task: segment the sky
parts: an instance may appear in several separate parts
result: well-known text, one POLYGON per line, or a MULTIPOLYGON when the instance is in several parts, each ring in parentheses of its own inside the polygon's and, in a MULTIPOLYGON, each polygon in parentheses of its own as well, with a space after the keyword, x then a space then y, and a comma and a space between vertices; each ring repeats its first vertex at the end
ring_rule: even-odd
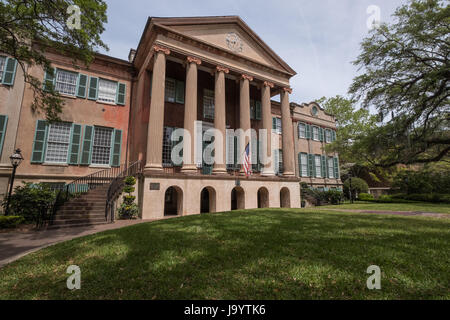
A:
POLYGON ((109 48, 109 52, 101 52, 122 59, 127 59, 130 48, 136 48, 149 16, 161 17, 238 15, 287 63, 298 73, 290 81, 293 91, 290 100, 297 103, 310 102, 325 96, 346 95, 353 78, 357 75, 358 69, 351 63, 359 54, 361 41, 369 33, 368 22, 373 21, 378 11, 380 22, 390 22, 395 9, 406 2, 405 0, 281 0, 274 1, 254 0, 198 0, 194 1, 184 0, 105 0, 108 5, 108 20, 102 38, 109 48))

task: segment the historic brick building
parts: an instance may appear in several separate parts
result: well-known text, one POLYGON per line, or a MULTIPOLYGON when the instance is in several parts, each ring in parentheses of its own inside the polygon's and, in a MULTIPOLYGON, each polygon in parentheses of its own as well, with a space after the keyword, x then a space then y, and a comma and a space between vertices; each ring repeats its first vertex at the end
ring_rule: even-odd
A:
POLYGON ((289 81, 296 73, 238 17, 169 18, 149 18, 137 49, 131 50, 128 61, 98 54, 89 69, 74 69, 69 59, 52 53, 47 54, 55 71, 53 76, 34 66, 28 72, 44 80, 44 85, 52 85, 64 96, 66 104, 61 117, 63 122, 49 124, 43 120, 43 116, 32 111, 33 92, 23 83, 23 76, 13 59, 0 56, 0 141, 1 150, 0 192, 5 194, 11 169, 8 157, 15 148, 21 148, 25 159, 18 169, 16 184, 23 180, 61 184, 97 171, 141 160, 143 169, 137 192, 142 218, 160 218, 168 214, 188 214, 223 211, 240 208, 275 207, 300 207, 300 182, 304 181, 313 186, 327 188, 340 186, 337 154, 326 155, 322 146, 336 137, 334 117, 327 114, 315 103, 297 105, 288 101, 291 90, 289 81), (248 143, 251 149, 252 175, 246 176, 239 161, 248 143), (183 146, 182 161, 175 163, 171 157, 175 142, 183 146), (217 141, 213 165, 202 155, 205 149, 217 141), (191 139, 184 135, 173 142, 172 131, 182 127, 190 133, 191 139), (255 133, 247 136, 234 134, 230 129, 255 129, 255 133), (208 137, 209 130, 214 128, 224 138, 220 145, 216 136, 208 137), (280 103, 271 99, 280 94, 280 103))

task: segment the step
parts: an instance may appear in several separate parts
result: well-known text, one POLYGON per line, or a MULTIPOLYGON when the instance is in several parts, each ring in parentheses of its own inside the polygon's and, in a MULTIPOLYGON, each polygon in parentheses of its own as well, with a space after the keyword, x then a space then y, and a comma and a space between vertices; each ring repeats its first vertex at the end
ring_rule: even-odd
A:
POLYGON ((106 224, 110 222, 104 221, 104 222, 86 223, 73 224, 59 225, 51 225, 47 226, 47 229, 53 229, 70 228, 85 227, 99 225, 106 224))
POLYGON ((65 209, 72 210, 89 210, 104 209, 106 204, 107 203, 100 203, 98 204, 89 204, 91 205, 83 204, 77 205, 73 204, 69 204, 65 205, 59 207, 59 210, 67 210, 65 209))
POLYGON ((64 203, 63 206, 68 205, 82 206, 95 205, 103 204, 104 206, 106 203, 106 199, 98 199, 94 200, 86 199, 78 199, 77 201, 73 200, 69 201, 64 203))
POLYGON ((93 223, 106 222, 106 220, 104 216, 103 217, 97 218, 87 218, 73 219, 55 220, 53 221, 53 225, 61 225, 74 224, 89 223, 93 223))
POLYGON ((105 214, 103 213, 104 214, 94 215, 56 215, 53 220, 53 221, 57 221, 76 220, 84 220, 101 219, 105 219, 105 214))

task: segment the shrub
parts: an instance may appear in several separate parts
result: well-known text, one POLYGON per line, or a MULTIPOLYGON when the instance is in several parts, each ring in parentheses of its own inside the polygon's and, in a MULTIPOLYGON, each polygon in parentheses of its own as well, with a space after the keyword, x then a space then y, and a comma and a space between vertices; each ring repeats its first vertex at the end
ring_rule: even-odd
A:
POLYGON ((23 217, 19 216, 0 216, 0 229, 7 228, 13 228, 20 224, 24 222, 25 220, 23 217))
POLYGON ((400 194, 396 194, 392 195, 392 198, 398 200, 404 200, 417 201, 426 202, 445 203, 450 203, 450 195, 444 194, 435 193, 421 194, 412 194, 398 193, 400 194))
MULTIPOLYGON (((48 212, 55 202, 56 196, 56 192, 49 188, 49 186, 41 183, 35 184, 24 181, 22 186, 17 186, 14 190, 14 192, 11 196, 9 207, 10 214, 23 217, 25 223, 33 223, 39 221, 40 217, 48 213, 48 212)), ((6 209, 7 199, 6 197, 2 204, 3 208, 6 209)))
POLYGON ((450 194, 450 173, 447 171, 435 171, 432 169, 423 169, 419 171, 405 170, 398 173, 393 180, 393 188, 397 190, 401 193, 404 193, 409 195, 416 194, 450 194))
POLYGON ((352 198, 355 199, 357 194, 366 193, 368 192, 368 184, 362 179, 361 178, 353 177, 348 179, 344 182, 344 193, 345 195, 349 200, 350 196, 350 179, 351 179, 351 188, 352 198))
POLYGON ((136 184, 136 180, 133 176, 129 176, 124 179, 125 186, 123 188, 123 192, 129 193, 123 197, 123 202, 118 210, 119 216, 122 219, 132 219, 138 216, 139 210, 137 204, 134 202, 136 197, 130 194, 135 191, 134 185, 136 184))
POLYGON ((358 199, 362 201, 367 201, 374 200, 374 196, 370 194, 366 193, 361 193, 358 195, 358 199))
POLYGON ((302 197, 309 196, 313 198, 314 198, 315 204, 316 205, 318 206, 326 204, 340 204, 340 203, 343 199, 343 194, 341 191, 335 190, 322 191, 315 189, 311 189, 307 186, 306 188, 302 187, 302 197))

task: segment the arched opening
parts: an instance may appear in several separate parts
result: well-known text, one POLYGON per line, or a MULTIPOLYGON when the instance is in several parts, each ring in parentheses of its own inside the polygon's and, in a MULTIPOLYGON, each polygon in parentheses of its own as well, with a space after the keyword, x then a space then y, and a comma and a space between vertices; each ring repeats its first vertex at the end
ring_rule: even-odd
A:
POLYGON ((172 186, 166 190, 164 200, 165 201, 164 206, 164 216, 182 215, 183 205, 183 193, 180 187, 172 186))
POLYGON ((203 188, 200 195, 201 213, 209 213, 216 212, 216 193, 213 187, 206 187, 204 188, 203 188))
POLYGON ((280 191, 280 207, 283 208, 289 208, 291 207, 290 200, 290 192, 288 188, 287 187, 283 187, 280 191))
POLYGON ((245 209, 245 194, 243 188, 239 186, 237 186, 233 188, 231 194, 231 210, 244 209, 245 209))
POLYGON ((262 187, 258 190, 257 196, 258 208, 268 208, 269 206, 269 193, 267 189, 268 188, 262 187))

